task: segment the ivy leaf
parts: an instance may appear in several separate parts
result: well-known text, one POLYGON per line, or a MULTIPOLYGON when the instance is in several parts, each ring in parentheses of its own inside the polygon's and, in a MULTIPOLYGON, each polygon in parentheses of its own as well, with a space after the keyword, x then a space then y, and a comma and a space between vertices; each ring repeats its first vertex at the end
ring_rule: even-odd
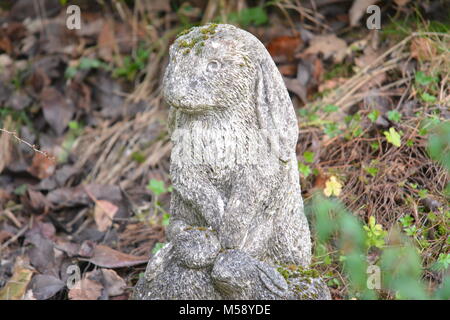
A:
POLYGON ((342 190, 342 186, 335 176, 331 176, 329 180, 327 181, 326 182, 326 186, 324 190, 324 194, 328 197, 332 196, 333 195, 338 196, 340 195, 342 190))
POLYGON ((386 136, 387 141, 397 147, 400 147, 401 145, 401 137, 399 133, 395 130, 396 129, 392 127, 389 129, 389 133, 388 131, 384 131, 384 135, 386 136))

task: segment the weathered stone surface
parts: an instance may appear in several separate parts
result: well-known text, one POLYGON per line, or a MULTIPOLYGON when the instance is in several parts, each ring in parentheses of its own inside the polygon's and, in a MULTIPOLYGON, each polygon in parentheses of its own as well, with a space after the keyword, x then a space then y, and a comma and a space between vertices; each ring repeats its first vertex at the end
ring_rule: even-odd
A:
POLYGON ((170 106, 169 124, 173 145, 171 160, 171 175, 174 190, 171 201, 171 219, 167 231, 169 243, 150 260, 145 275, 135 288, 134 299, 322 299, 329 298, 328 290, 319 279, 304 277, 286 280, 277 269, 282 265, 294 265, 307 268, 311 258, 310 232, 303 210, 295 150, 298 134, 295 112, 279 71, 262 43, 250 33, 230 25, 210 25, 194 27, 178 37, 170 49, 170 61, 165 73, 163 91, 165 99, 170 106))

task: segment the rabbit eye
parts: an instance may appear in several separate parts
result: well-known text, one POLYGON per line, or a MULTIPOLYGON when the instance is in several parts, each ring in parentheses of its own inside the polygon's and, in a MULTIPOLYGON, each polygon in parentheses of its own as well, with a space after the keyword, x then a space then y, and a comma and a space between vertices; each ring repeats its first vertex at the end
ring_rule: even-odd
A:
POLYGON ((221 63, 215 60, 209 62, 206 68, 208 72, 214 72, 218 71, 221 67, 221 63))

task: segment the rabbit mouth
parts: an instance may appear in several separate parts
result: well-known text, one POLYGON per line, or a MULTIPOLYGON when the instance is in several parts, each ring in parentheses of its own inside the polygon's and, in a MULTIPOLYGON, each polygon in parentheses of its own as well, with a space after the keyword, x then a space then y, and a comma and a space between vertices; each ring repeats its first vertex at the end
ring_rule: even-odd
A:
POLYGON ((176 103, 170 104, 174 107, 182 112, 190 114, 195 114, 204 113, 208 111, 216 109, 215 106, 206 104, 198 104, 188 103, 181 100, 176 103))

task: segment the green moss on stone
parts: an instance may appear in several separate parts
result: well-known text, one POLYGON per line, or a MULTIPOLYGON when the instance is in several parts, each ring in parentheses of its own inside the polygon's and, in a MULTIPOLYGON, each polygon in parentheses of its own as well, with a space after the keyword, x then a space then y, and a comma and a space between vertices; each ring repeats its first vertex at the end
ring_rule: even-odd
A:
POLYGON ((203 27, 200 31, 201 33, 206 35, 208 34, 212 35, 216 33, 216 29, 218 25, 214 23, 210 23, 212 24, 208 24, 204 29, 203 27))
MULTIPOLYGON (((189 53, 190 49, 194 48, 198 43, 199 45, 194 52, 198 55, 201 54, 202 49, 205 45, 204 41, 208 40, 210 36, 216 33, 215 29, 216 29, 218 25, 213 23, 214 24, 209 24, 205 27, 200 30, 201 35, 193 37, 189 40, 184 39, 180 39, 176 42, 180 48, 184 48, 188 49, 183 52, 185 55, 189 53)), ((194 28, 189 28, 191 29, 184 30, 178 34, 177 38, 181 36, 185 35, 191 32, 194 28)))
POLYGON ((178 38, 191 32, 194 28, 195 27, 190 27, 192 28, 182 30, 181 32, 177 34, 176 38, 178 38))
POLYGON ((282 265, 277 268, 277 270, 285 279, 294 278, 303 278, 309 282, 307 283, 312 283, 312 278, 317 278, 320 276, 317 270, 311 269, 305 269, 300 266, 292 265, 282 265))

